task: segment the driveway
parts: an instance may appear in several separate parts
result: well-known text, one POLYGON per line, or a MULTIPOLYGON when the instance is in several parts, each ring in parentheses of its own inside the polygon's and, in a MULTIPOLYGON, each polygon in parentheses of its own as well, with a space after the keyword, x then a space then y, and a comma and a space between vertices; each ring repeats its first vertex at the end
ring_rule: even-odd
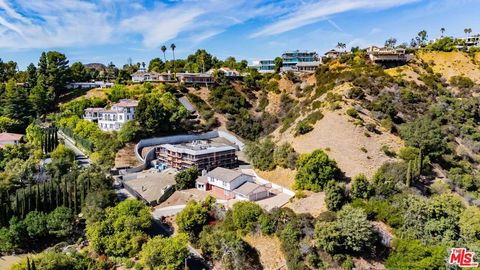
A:
POLYGON ((74 151, 75 155, 75 158, 80 166, 86 167, 90 165, 90 160, 86 154, 75 145, 75 141, 67 136, 62 132, 58 130, 58 136, 64 140, 64 143, 66 147, 74 151))
POLYGON ((181 205, 177 205, 159 208, 157 208, 152 212, 152 216, 156 219, 160 219, 161 217, 165 217, 175 215, 182 211, 186 206, 185 204, 181 205))

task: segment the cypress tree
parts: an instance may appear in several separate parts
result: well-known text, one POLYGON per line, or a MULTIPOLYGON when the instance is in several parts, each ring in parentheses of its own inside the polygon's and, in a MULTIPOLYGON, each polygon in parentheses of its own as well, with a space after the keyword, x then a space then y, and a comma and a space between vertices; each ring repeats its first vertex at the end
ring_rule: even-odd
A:
POLYGON ((27 207, 27 212, 30 212, 32 208, 32 193, 33 195, 32 188, 32 184, 29 184, 28 191, 28 195, 24 194, 24 200, 27 199, 28 201, 27 207))
POLYGON ((21 219, 25 218, 26 208, 25 210, 26 206, 25 196, 26 194, 26 189, 24 189, 22 193, 21 202, 21 219))
POLYGON ((49 206, 47 200, 47 189, 46 184, 44 181, 42 184, 42 191, 43 189, 41 202, 42 210, 46 212, 50 210, 48 206, 49 206))
POLYGON ((38 185, 34 185, 36 186, 35 203, 35 209, 36 211, 40 211, 41 210, 40 207, 41 207, 40 202, 40 194, 39 185, 37 184, 38 185))
POLYGON ((73 203, 74 211, 73 211, 76 216, 77 212, 77 186, 76 179, 74 179, 73 182, 73 195, 72 200, 73 198, 73 203))
POLYGON ((16 201, 15 206, 16 206, 15 209, 15 213, 18 217, 20 213, 20 205, 19 194, 19 190, 17 190, 15 194, 15 203, 16 201))
POLYGON ((49 210, 52 211, 55 207, 53 205, 53 195, 54 189, 53 184, 53 180, 50 180, 49 189, 49 210))
POLYGON ((422 173, 423 169, 423 157, 422 150, 419 151, 418 162, 418 166, 417 164, 418 170, 418 175, 419 177, 422 173))
POLYGON ((60 192, 60 186, 58 182, 56 184, 56 192, 55 190, 56 198, 56 203, 55 207, 58 207, 60 204, 60 198, 59 200, 60 192))
POLYGON ((35 262, 32 258, 31 269, 32 270, 36 270, 36 267, 35 262))
POLYGON ((63 196, 63 206, 67 207, 67 181, 68 180, 64 179, 64 183, 63 196))
POLYGON ((410 187, 411 183, 412 169, 412 161, 410 160, 408 164, 406 176, 406 186, 409 187, 410 187))

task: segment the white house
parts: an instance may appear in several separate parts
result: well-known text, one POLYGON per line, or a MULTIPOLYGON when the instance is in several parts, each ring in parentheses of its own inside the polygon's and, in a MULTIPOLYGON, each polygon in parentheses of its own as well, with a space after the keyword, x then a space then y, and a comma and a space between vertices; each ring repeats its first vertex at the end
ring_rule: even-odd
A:
POLYGON ((112 105, 111 109, 95 108, 89 108, 85 109, 84 114, 84 119, 91 121, 97 122, 99 127, 104 131, 119 131, 124 123, 128 121, 133 120, 135 116, 135 110, 138 105, 138 100, 123 99, 118 102, 112 105))
POLYGON ((131 75, 132 81, 133 83, 150 82, 173 82, 175 81, 171 73, 165 73, 149 72, 144 68, 140 68, 139 70, 131 75))
POLYGON ((207 71, 207 74, 214 75, 212 74, 216 71, 221 71, 224 73, 225 77, 230 78, 241 77, 242 75, 237 70, 228 68, 229 67, 220 67, 222 68, 214 69, 209 69, 211 70, 207 71))
POLYGON ((1 133, 0 134, 0 148, 2 148, 7 145, 11 145, 18 144, 24 136, 23 134, 20 134, 3 132, 1 133))
POLYGON ((71 83, 66 86, 68 90, 69 89, 84 89, 103 88, 111 88, 114 84, 115 83, 100 81, 96 81, 92 82, 79 82, 71 83))
POLYGON ((210 191, 217 197, 224 199, 235 199, 233 198, 251 200, 257 200, 265 198, 269 196, 269 189, 262 185, 256 184, 253 176, 239 172, 239 171, 218 167, 213 170, 203 175, 197 179, 196 184, 197 189, 204 191, 210 191))

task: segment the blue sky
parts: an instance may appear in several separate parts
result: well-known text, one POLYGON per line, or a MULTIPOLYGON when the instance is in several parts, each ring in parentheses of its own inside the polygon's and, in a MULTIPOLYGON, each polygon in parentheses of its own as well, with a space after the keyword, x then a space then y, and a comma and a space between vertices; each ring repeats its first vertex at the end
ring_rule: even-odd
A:
POLYGON ((111 61, 120 66, 126 63, 130 57, 133 62, 147 62, 154 57, 162 57, 160 46, 176 43, 176 58, 184 57, 200 47, 222 59, 230 56, 251 61, 260 58, 272 58, 287 50, 301 49, 316 50, 321 53, 333 47, 340 41, 348 45, 364 47, 373 44, 381 45, 388 37, 395 37, 401 42, 409 42, 422 28, 428 31, 430 39, 439 36, 439 29, 445 26, 447 35, 464 36, 463 29, 467 27, 472 28, 474 33, 480 32, 480 0, 285 0, 281 1, 265 0, 176 0, 164 1, 142 0, 0 0, 0 56, 4 61, 15 60, 23 68, 31 62, 36 63, 41 52, 47 50, 57 50, 66 54, 71 63, 78 61, 85 63, 96 62, 107 63, 111 61))

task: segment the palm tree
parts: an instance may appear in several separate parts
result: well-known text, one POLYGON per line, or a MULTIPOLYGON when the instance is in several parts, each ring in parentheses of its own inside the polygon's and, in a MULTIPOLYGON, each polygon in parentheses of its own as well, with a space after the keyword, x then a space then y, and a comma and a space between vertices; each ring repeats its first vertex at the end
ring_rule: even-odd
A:
POLYGON ((168 48, 164 45, 162 45, 161 50, 163 53, 165 62, 166 64, 166 58, 165 53, 167 49, 168 48))
POLYGON ((341 49, 345 49, 346 48, 346 44, 341 42, 338 42, 336 48, 338 48, 340 50, 341 49))
POLYGON ((469 35, 472 31, 472 29, 470 28, 466 28, 465 27, 464 32, 467 36, 468 38, 469 36, 469 35))
POLYGON ((174 76, 176 79, 176 74, 175 59, 175 55, 174 53, 176 46, 173 42, 170 46, 171 50, 172 48, 173 60, 174 76))
POLYGON ((443 27, 440 29, 441 33, 441 37, 443 37, 445 30, 445 28, 443 27))

